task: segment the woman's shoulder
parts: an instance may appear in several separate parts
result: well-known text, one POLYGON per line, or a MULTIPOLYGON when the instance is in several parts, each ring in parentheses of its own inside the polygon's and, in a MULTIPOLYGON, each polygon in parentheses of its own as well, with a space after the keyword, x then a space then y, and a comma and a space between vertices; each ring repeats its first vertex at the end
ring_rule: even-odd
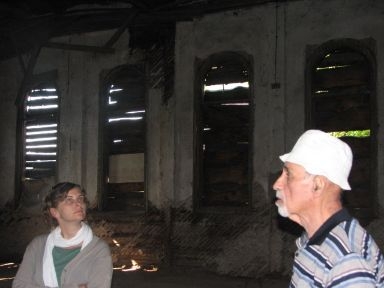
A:
POLYGON ((89 252, 91 253, 95 253, 98 255, 102 255, 106 256, 110 255, 110 247, 108 243, 103 239, 95 235, 94 234, 91 242, 90 242, 84 250, 89 252))
POLYGON ((108 246, 109 247, 108 243, 103 239, 95 235, 94 234, 91 242, 91 243, 96 246, 100 247, 104 247, 108 246))
POLYGON ((45 244, 46 241, 49 234, 41 234, 36 236, 35 236, 30 243, 31 244, 37 245, 41 244, 45 244))

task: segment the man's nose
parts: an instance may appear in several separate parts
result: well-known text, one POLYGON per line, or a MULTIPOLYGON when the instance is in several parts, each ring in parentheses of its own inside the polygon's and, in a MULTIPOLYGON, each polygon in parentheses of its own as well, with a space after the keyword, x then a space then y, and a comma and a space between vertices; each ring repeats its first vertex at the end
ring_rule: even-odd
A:
POLYGON ((281 175, 277 178, 272 187, 274 190, 279 190, 281 187, 281 182, 282 174, 279 174, 281 175))

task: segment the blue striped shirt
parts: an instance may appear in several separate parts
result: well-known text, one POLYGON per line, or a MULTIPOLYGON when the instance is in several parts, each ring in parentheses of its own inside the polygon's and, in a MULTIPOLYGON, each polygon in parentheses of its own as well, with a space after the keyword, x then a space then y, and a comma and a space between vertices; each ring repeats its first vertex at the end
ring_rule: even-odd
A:
POLYGON ((384 262, 383 255, 371 236, 360 225, 357 220, 351 217, 345 209, 342 209, 327 220, 313 236, 309 240, 305 232, 296 242, 298 249, 295 254, 295 258, 293 268, 293 273, 289 287, 293 288, 316 287, 384 287, 384 262))

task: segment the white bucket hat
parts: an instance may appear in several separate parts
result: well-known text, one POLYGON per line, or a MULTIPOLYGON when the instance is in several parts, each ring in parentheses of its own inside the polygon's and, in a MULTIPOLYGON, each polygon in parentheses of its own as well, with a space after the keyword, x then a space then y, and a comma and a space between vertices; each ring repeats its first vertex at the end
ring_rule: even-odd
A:
POLYGON ((306 171, 311 174, 324 176, 345 190, 352 190, 348 182, 348 177, 351 169, 353 157, 350 147, 345 142, 322 131, 318 130, 308 130, 299 137, 291 152, 280 156, 279 158, 284 162, 289 162, 303 166, 306 171))

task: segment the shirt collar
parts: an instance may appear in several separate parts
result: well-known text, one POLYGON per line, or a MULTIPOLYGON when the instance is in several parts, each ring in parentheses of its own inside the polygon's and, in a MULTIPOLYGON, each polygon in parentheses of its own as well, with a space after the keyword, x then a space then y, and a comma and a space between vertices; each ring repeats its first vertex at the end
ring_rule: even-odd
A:
POLYGON ((323 242, 330 231, 335 227, 342 222, 350 220, 352 218, 348 212, 345 208, 343 208, 334 214, 328 219, 323 224, 308 241, 308 245, 319 245, 323 242))

